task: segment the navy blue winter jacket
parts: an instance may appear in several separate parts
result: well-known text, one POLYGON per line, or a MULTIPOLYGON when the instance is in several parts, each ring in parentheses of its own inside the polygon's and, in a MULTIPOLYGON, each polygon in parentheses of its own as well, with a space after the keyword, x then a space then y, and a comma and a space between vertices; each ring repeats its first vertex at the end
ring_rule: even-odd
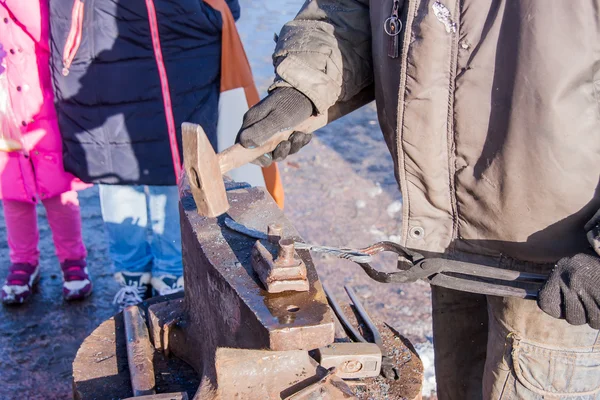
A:
MULTIPOLYGON (((176 183, 168 132, 167 117, 173 114, 179 151, 181 152, 181 123, 187 121, 201 124, 215 146, 219 90, 222 19, 220 13, 199 0, 50 0, 52 68, 59 124, 63 140, 64 168, 86 182, 116 184, 172 185, 176 183), (156 21, 161 46, 152 41, 152 20, 156 21), (161 51, 166 80, 159 75, 161 63, 156 56, 161 51), (171 95, 172 111, 165 103, 165 91, 171 95)), ((239 18, 238 0, 227 0, 234 17, 239 18)))

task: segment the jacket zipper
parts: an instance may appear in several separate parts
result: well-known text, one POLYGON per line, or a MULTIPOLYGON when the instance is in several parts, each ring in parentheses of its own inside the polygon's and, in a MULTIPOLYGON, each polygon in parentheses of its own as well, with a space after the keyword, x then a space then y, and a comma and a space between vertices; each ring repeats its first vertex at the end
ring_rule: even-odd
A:
POLYGON ((82 34, 84 15, 84 0, 74 0, 71 19, 71 25, 63 52, 63 67, 62 72, 63 76, 67 76, 73 61, 80 46, 82 38, 82 34))
MULTIPOLYGON (((405 164, 406 156, 403 148, 402 133, 404 124, 407 75, 406 71, 408 62, 408 53, 410 41, 406 39, 399 50, 400 66, 400 76, 399 93, 395 138, 395 150, 398 161, 395 166, 395 172, 398 177, 403 198, 402 221, 401 239, 401 244, 406 246, 408 242, 408 233, 410 224, 411 200, 411 195, 408 184, 406 170, 401 167, 405 164)), ((404 37, 410 37, 418 0, 407 0, 404 5, 407 11, 406 24, 404 37)))
POLYGON ((399 18, 399 12, 400 0, 394 0, 392 9, 390 17, 385 20, 384 25, 384 29, 385 33, 389 36, 388 45, 388 56, 393 59, 398 58, 399 54, 399 35, 402 29, 402 23, 399 18))

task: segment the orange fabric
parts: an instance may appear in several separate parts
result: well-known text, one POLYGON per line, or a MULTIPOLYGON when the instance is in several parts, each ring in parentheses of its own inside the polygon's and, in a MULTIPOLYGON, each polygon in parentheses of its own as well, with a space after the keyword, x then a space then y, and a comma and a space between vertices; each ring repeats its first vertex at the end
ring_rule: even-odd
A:
MULTIPOLYGON (((221 78, 221 92, 238 88, 244 88, 245 93, 249 108, 259 102, 260 98, 252 77, 252 72, 231 12, 229 8, 224 0, 203 0, 214 9, 220 12, 223 18, 222 41, 221 78)), ((284 192, 280 174, 276 163, 272 163, 269 167, 263 168, 263 175, 267 189, 280 208, 284 208, 284 192)))
POLYGON ((280 174, 277 163, 273 162, 270 166, 262 169, 266 187, 269 192, 279 207, 282 209, 284 208, 284 190, 280 174))

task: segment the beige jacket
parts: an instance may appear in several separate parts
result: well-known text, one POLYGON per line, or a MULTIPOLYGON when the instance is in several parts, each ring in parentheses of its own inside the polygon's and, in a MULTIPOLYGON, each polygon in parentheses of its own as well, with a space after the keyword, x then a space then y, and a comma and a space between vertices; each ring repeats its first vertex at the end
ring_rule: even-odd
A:
POLYGON ((383 28, 392 11, 394 0, 308 0, 297 17, 282 28, 274 55, 277 77, 274 87, 291 85, 307 95, 321 113, 340 99, 348 99, 367 86, 374 84, 381 128, 394 159, 396 176, 404 198, 402 241, 408 247, 461 259, 474 254, 545 263, 589 248, 583 226, 600 207, 600 0, 557 1, 521 0, 398 0, 403 29, 398 37, 398 58, 388 56, 392 39, 383 28))

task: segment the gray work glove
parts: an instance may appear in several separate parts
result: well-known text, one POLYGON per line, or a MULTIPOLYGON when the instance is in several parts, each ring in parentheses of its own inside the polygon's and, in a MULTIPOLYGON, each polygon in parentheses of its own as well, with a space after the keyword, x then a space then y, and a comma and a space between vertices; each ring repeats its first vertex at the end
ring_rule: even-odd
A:
MULTIPOLYGON (((548 280, 539 292, 538 305, 546 313, 556 318, 564 319, 572 325, 582 325, 588 323, 593 329, 600 329, 600 259, 597 254, 593 255, 581 253, 574 256, 561 259, 551 273, 548 280)), ((596 251, 600 251, 600 210, 585 227, 588 239, 596 251)))
POLYGON ((585 225, 585 229, 587 233, 588 240, 596 253, 600 256, 600 209, 589 222, 585 225))
MULTIPOLYGON (((280 132, 291 129, 312 116, 314 109, 312 102, 304 95, 294 88, 285 87, 274 90, 260 102, 248 110, 244 117, 242 126, 238 134, 236 141, 246 148, 254 148, 263 144, 274 135, 280 132)), ((297 152, 304 146, 309 143, 312 137, 311 133, 294 132, 287 140, 280 143, 272 153, 259 158, 256 163, 266 167, 273 161, 279 161, 297 152)))

